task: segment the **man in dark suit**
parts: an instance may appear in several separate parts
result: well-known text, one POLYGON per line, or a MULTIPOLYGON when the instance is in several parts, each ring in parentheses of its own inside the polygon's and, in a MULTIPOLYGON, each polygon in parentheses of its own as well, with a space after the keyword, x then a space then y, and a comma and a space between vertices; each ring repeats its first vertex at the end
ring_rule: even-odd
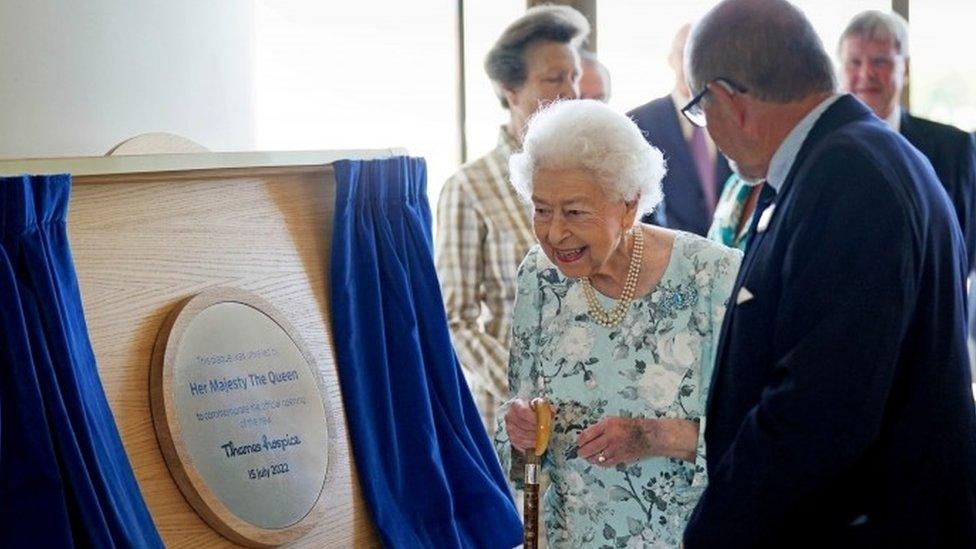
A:
POLYGON ((903 88, 909 73, 909 49, 907 23, 899 14, 874 11, 867 11, 854 16, 839 39, 838 54, 841 67, 841 88, 855 95, 920 151, 930 162, 953 204, 963 233, 971 268, 976 262, 976 145, 969 134, 954 127, 910 115, 900 104, 903 88))
POLYGON ((710 11, 693 30, 687 46, 686 69, 691 89, 700 92, 686 109, 689 118, 705 124, 719 147, 744 177, 767 180, 750 232, 750 243, 729 303, 717 349, 705 426, 708 485, 689 521, 684 547, 976 547, 976 421, 965 342, 965 249, 954 211, 931 166, 904 138, 892 131, 852 95, 836 95, 833 66, 813 28, 800 11, 785 0, 726 0, 710 11))
POLYGON ((705 131, 692 125, 679 114, 679 110, 690 97, 683 70, 684 47, 691 24, 686 24, 676 33, 668 60, 676 75, 675 87, 671 94, 654 100, 627 113, 643 132, 649 143, 663 152, 668 170, 662 182, 664 200, 654 217, 644 221, 705 236, 711 224, 717 200, 731 172, 726 159, 717 150, 705 131))

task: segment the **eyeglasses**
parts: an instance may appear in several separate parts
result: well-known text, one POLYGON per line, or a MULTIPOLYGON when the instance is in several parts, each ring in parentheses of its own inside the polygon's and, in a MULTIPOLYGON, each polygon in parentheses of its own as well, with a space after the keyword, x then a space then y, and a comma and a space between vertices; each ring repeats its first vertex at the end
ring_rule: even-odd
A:
MULTIPOLYGON (((705 127, 707 123, 703 107, 701 104, 702 100, 709 91, 707 84, 703 90, 694 97, 681 109, 681 113, 694 125, 698 127, 705 127)), ((719 77, 711 81, 714 83, 724 84, 731 92, 746 93, 747 89, 735 83, 728 79, 719 77)))

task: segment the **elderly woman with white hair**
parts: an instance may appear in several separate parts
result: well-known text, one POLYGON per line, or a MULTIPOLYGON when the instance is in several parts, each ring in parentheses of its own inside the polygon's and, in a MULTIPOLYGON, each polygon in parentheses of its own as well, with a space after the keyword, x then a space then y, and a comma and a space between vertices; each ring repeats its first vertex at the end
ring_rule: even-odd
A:
POLYGON ((741 256, 739 252, 687 233, 642 224, 638 220, 661 202, 660 182, 665 170, 662 154, 648 144, 632 121, 601 103, 583 100, 559 102, 541 111, 532 120, 525 135, 523 151, 510 159, 511 181, 522 197, 534 206, 533 227, 538 244, 530 250, 519 269, 509 373, 511 399, 503 407, 495 441, 500 457, 518 485, 520 470, 512 467, 534 446, 537 423, 530 402, 535 397, 547 398, 555 409, 552 438, 542 463, 552 482, 541 504, 551 547, 611 546, 615 547, 678 546, 686 522, 704 486, 703 417, 716 340, 741 256))

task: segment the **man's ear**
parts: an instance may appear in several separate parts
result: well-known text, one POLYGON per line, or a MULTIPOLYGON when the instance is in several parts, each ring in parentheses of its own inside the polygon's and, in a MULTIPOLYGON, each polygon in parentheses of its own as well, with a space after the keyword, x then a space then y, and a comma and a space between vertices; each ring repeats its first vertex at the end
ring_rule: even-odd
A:
POLYGON ((745 111, 743 103, 744 98, 743 94, 737 92, 727 83, 721 80, 717 80, 707 84, 711 96, 711 100, 716 107, 732 117, 739 122, 740 126, 744 123, 745 111))

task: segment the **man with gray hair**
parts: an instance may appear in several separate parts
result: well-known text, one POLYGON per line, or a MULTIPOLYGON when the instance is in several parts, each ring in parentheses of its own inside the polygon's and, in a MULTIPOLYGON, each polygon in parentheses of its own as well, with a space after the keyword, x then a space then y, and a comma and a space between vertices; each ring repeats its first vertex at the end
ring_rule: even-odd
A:
POLYGON ((683 110, 691 121, 705 126, 742 178, 766 181, 750 230, 749 243, 726 313, 717 348, 705 426, 708 483, 685 532, 685 547, 976 547, 976 421, 965 342, 965 248, 954 212, 927 160, 852 95, 837 95, 831 61, 806 16, 786 0, 725 0, 710 11, 693 30, 686 49, 686 73, 695 96, 683 110))
POLYGON ((586 50, 580 50, 582 72, 579 84, 579 99, 591 99, 606 103, 610 100, 611 88, 611 80, 609 72, 607 68, 598 58, 596 54, 586 50))
MULTIPOLYGON (((976 266, 976 142, 971 135, 957 128, 911 115, 900 104, 903 88, 909 76, 909 40, 907 22, 898 14, 871 10, 863 12, 853 17, 839 38, 838 51, 842 89, 858 97, 895 131, 901 134, 929 160, 954 206, 966 244, 971 280, 976 266)), ((969 320, 971 346, 976 342, 976 314, 970 313, 969 320)), ((976 294, 970 289, 970 303, 974 301, 976 294)))
POLYGON ((508 158, 521 147, 521 139, 526 123, 539 107, 559 98, 576 98, 579 92, 580 64, 578 49, 589 33, 589 24, 582 14, 568 6, 540 6, 529 10, 506 28, 488 53, 484 66, 501 103, 509 114, 509 123, 501 127, 496 148, 484 156, 462 166, 445 184, 441 192, 437 212, 436 264, 454 345, 466 379, 488 430, 494 432, 496 407, 508 399, 507 368, 517 269, 534 241, 529 207, 522 202, 508 180, 508 158))
POLYGON ((964 237, 971 270, 976 261, 976 144, 970 135, 957 128, 911 115, 899 105, 903 88, 909 74, 909 45, 907 23, 899 14, 876 11, 865 11, 855 16, 842 33, 838 46, 838 55, 841 67, 840 75, 842 89, 858 97, 895 131, 901 134, 929 160, 954 206, 964 237))

